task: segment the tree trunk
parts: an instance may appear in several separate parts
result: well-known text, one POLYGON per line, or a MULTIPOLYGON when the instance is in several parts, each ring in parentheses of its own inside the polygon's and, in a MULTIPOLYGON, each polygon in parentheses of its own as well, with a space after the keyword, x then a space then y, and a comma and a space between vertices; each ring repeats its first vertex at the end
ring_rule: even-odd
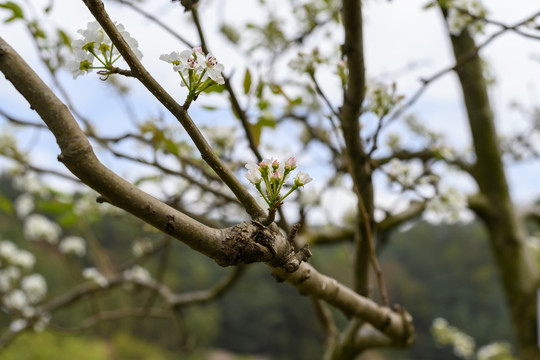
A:
POLYGON ((473 173, 479 187, 480 197, 486 205, 473 208, 486 225, 489 231, 491 244, 495 257, 515 330, 517 342, 521 358, 527 360, 540 359, 540 352, 537 343, 536 308, 536 290, 539 285, 539 272, 533 258, 527 251, 525 245, 526 236, 522 223, 518 220, 510 195, 500 151, 492 112, 488 97, 486 81, 483 75, 482 66, 475 43, 469 32, 465 29, 460 36, 450 36, 457 65, 456 71, 460 81, 468 116, 477 159, 473 173))

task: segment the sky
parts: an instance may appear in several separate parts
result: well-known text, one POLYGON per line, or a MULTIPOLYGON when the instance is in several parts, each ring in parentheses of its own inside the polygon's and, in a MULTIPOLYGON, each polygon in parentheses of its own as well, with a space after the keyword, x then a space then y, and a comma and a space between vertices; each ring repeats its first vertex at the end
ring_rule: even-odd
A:
MULTIPOLYGON (((367 77, 372 80, 397 81, 398 91, 406 95, 412 94, 421 85, 419 80, 453 64, 450 46, 440 14, 436 9, 423 10, 426 0, 392 1, 366 0, 364 4, 367 77)), ((508 133, 524 126, 523 117, 510 109, 510 103, 518 101, 527 107, 539 107, 540 61, 540 42, 509 33, 500 37, 481 52, 496 80, 496 85, 491 87, 490 94, 500 133, 508 133)), ((436 130, 446 133, 452 145, 464 150, 471 144, 456 76, 450 72, 430 87, 412 109, 418 118, 436 130)), ((200 12, 212 51, 225 66, 228 75, 233 75, 233 83, 240 88, 244 66, 251 60, 235 56, 235 50, 220 36, 215 34, 222 20, 238 26, 243 23, 260 21, 265 16, 258 8, 258 0, 245 1, 231 0, 201 0, 200 12)), ((160 54, 187 48, 165 33, 156 38, 153 25, 132 11, 106 0, 106 7, 112 19, 125 25, 126 29, 137 39, 144 54, 143 63, 163 86, 177 98, 185 97, 184 91, 166 63, 157 60, 160 54)), ((82 105, 82 112, 96 117, 102 132, 112 136, 130 125, 121 107, 111 99, 110 89, 102 87, 96 75, 79 77, 75 82, 67 72, 61 75, 75 102, 82 105)), ((521 205, 540 197, 540 162, 529 161, 523 164, 507 166, 508 176, 514 200, 521 205)), ((489 11, 490 18, 510 25, 539 10, 540 6, 537 0, 491 0, 484 2, 489 11)), ((73 35, 93 19, 82 1, 56 1, 51 16, 54 22, 73 35)), ((197 39, 188 15, 183 14, 180 5, 164 1, 146 1, 142 6, 170 25, 180 27, 182 35, 191 39, 197 39)), ((45 71, 40 65, 23 24, 0 24, 0 35, 17 50, 36 71, 48 79, 45 71)), ((51 136, 30 132, 21 139, 21 144, 28 149, 40 149, 35 155, 39 161, 56 167, 55 160, 58 151, 51 136)), ((37 118, 5 79, 0 78, 0 108, 28 120, 37 118)), ((159 106, 140 85, 134 84, 130 102, 137 105, 138 110, 159 115, 159 106)), ((203 123, 212 124, 216 116, 194 109, 192 115, 203 123)), ((330 88, 337 83, 328 70, 317 75, 319 80, 330 88)), ((320 38, 313 38, 305 46, 319 46, 324 49, 332 51, 320 38)), ((454 178, 455 182, 468 191, 473 191, 474 187, 466 179, 454 178)), ((43 9, 49 2, 44 0, 33 0, 29 3, 36 9, 43 9)), ((341 95, 338 91, 328 91, 333 102, 339 103, 341 95)), ((348 196, 342 194, 328 197, 329 205, 348 196)), ((116 159, 104 156, 105 164, 114 168, 116 159)), ((379 201, 390 204, 393 200, 383 192, 379 201)), ((235 120, 220 114, 220 122, 231 123, 235 120)), ((492 33, 497 27, 487 26, 486 33, 492 33)), ((274 0, 276 10, 284 0, 274 0)), ((7 12, 0 10, 0 18, 7 18, 7 12)), ((342 35, 336 32, 335 38, 339 40, 342 35)), ((212 97, 207 104, 217 100, 212 97)))

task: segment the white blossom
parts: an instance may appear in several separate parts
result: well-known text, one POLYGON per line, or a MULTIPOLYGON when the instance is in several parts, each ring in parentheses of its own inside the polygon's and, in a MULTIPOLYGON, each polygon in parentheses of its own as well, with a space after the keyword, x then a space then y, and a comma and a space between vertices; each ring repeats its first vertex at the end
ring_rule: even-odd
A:
POLYGON ((480 1, 476 0, 458 0, 450 2, 450 7, 448 11, 448 15, 446 20, 448 25, 449 31, 452 35, 456 36, 460 35, 465 28, 466 28, 473 33, 479 33, 483 31, 484 22, 480 20, 474 19, 471 15, 479 17, 484 17, 487 13, 487 11, 480 1))
POLYGON ((467 204, 467 199, 465 195, 457 189, 450 187, 443 189, 434 197, 428 201, 426 208, 429 211, 426 213, 426 217, 429 221, 436 222, 443 221, 449 223, 454 223, 460 220, 461 213, 466 210, 467 204))
POLYGON ((135 55, 139 60, 141 60, 143 56, 142 52, 139 50, 138 45, 138 41, 134 38, 131 36, 129 32, 125 30, 125 28, 123 24, 117 24, 116 26, 118 30, 135 55))
POLYGON ((173 64, 174 67, 172 68, 176 71, 180 71, 175 67, 178 66, 180 63, 180 53, 176 51, 174 51, 168 54, 164 54, 160 55, 159 59, 166 62, 173 64))
POLYGON ((10 309, 21 311, 30 304, 26 295, 23 291, 19 289, 15 289, 3 297, 3 302, 6 307, 10 309))
POLYGON ((44 330, 48 325, 50 321, 51 317, 51 315, 47 313, 43 314, 41 314, 37 320, 33 325, 33 330, 37 332, 40 332, 44 330))
POLYGON ((224 79, 222 75, 222 73, 224 70, 224 66, 218 62, 218 61, 210 52, 206 57, 206 62, 205 60, 206 68, 206 75, 219 84, 224 84, 224 79))
POLYGON ((70 236, 65 238, 60 242, 59 247, 59 251, 64 254, 74 255, 79 257, 83 257, 86 253, 86 246, 85 241, 83 238, 76 236, 70 236))
POLYGON ((0 269, 0 293, 7 293, 12 290, 15 283, 19 280, 21 275, 21 271, 17 267, 9 266, 4 269, 0 269))
POLYGON ((30 193, 40 198, 46 197, 50 193, 47 189, 36 175, 35 173, 28 172, 24 174, 14 177, 13 183, 16 188, 20 191, 30 193))
POLYGON ((142 238, 134 241, 132 247, 132 252, 135 256, 139 257, 152 251, 153 250, 153 246, 152 241, 146 238, 142 238))
POLYGON ((401 141, 401 137, 399 134, 395 133, 392 133, 388 135, 386 139, 386 145, 390 147, 391 149, 395 151, 399 149, 402 146, 401 141))
POLYGON ((244 176, 248 181, 254 185, 256 185, 260 184, 262 180, 262 176, 260 171, 258 170, 248 170, 244 175, 244 176))
POLYGON ((18 217, 20 218, 24 218, 34 210, 34 199, 32 195, 27 193, 24 193, 19 196, 15 199, 14 204, 15 211, 18 217))
POLYGON ((47 285, 45 279, 42 275, 36 273, 25 277, 21 281, 21 289, 25 292, 30 304, 36 304, 43 300, 47 292, 47 285))
POLYGON ((442 318, 437 318, 433 321, 431 331, 436 341, 441 345, 452 345, 454 354, 459 357, 466 359, 469 359, 473 357, 475 350, 475 340, 470 336, 452 326, 450 326, 446 320, 442 318))
POLYGON ((366 95, 367 109, 372 112, 381 117, 389 113, 401 100, 403 96, 396 94, 396 88, 395 84, 389 85, 379 82, 373 82, 368 85, 366 95))
MULTIPOLYGON (((189 50, 185 50, 179 53, 177 52, 172 52, 168 54, 162 54, 159 59, 172 64, 175 72, 180 72, 184 80, 181 85, 184 86, 188 86, 190 90, 195 91, 199 83, 203 83, 209 78, 219 84, 224 84, 224 79, 222 73, 224 70, 224 66, 210 53, 205 56, 200 46, 189 50)), ((199 91, 202 91, 202 87, 199 91)))
POLYGON ((11 259, 17 254, 18 250, 17 246, 12 242, 8 240, 4 240, 0 241, 0 258, 6 260, 7 262, 11 262, 11 259))
POLYGON ((31 252, 24 250, 17 250, 17 251, 14 255, 11 260, 11 264, 15 266, 17 266, 25 270, 30 270, 34 267, 35 261, 35 257, 31 252))
POLYGON ((415 182, 416 178, 415 173, 412 167, 408 164, 398 159, 393 158, 388 164, 385 168, 385 172, 392 180, 397 182, 405 187, 411 187, 415 182))
POLYGON ((0 259, 2 259, 8 264, 14 265, 26 270, 32 269, 35 263, 35 258, 33 254, 25 250, 18 249, 16 245, 10 241, 4 240, 0 242, 0 259))
POLYGON ((259 169, 259 165, 257 163, 251 161, 247 163, 246 162, 245 168, 249 170, 257 170, 259 169))
POLYGON ((295 179, 295 185, 298 186, 303 186, 307 184, 312 181, 312 178, 307 173, 300 171, 297 175, 295 179))
POLYGON ((27 239, 33 241, 45 241, 53 244, 57 244, 61 231, 60 226, 54 223, 44 216, 37 214, 32 214, 25 219, 24 226, 24 234, 27 239))
MULTIPOLYGON (((179 57, 178 63, 174 62, 173 67, 174 71, 180 72, 185 78, 189 77, 189 71, 193 71, 196 75, 200 75, 205 68, 204 57, 202 56, 197 56, 195 51, 191 50, 185 50, 179 53, 178 59, 179 57)), ((188 85, 182 82, 182 86, 186 86, 188 85)))
POLYGON ((298 52, 297 57, 291 60, 289 63, 290 68, 296 71, 301 72, 305 72, 313 74, 315 71, 316 67, 325 60, 320 56, 319 50, 316 46, 310 53, 298 52))
MULTIPOLYGON (((67 60, 65 65, 67 70, 72 73, 74 79, 81 75, 92 72, 91 64, 93 63, 94 59, 94 55, 88 52, 81 50, 75 46, 83 46, 77 43, 77 39, 72 43, 72 47, 75 49, 73 53, 73 57, 67 60)), ((83 42, 79 40, 81 44, 83 42)))
POLYGON ((473 357, 475 350, 475 340, 470 336, 460 331, 456 331, 453 336, 454 343, 453 344, 453 351, 456 356, 466 359, 469 359, 473 357))
POLYGON ((495 342, 484 346, 479 349, 477 353, 477 360, 494 360, 500 358, 510 358, 511 354, 511 348, 509 343, 503 342, 495 342))
POLYGON ((97 43, 98 45, 104 41, 105 34, 100 25, 97 21, 87 23, 87 29, 80 29, 76 31, 82 35, 82 39, 79 39, 85 43, 84 44, 92 42, 97 43))
MULTIPOLYGON (((117 49, 112 43, 108 36, 97 21, 87 23, 87 28, 78 30, 78 32, 83 38, 73 40, 71 46, 73 50, 73 57, 66 62, 66 67, 73 75, 74 79, 81 75, 92 71, 95 56, 103 57, 101 60, 111 68, 119 53, 117 49)), ((117 29, 137 58, 140 59, 144 56, 138 48, 138 42, 127 32, 122 24, 115 24, 117 29)))
POLYGON ((23 330, 27 327, 28 324, 26 320, 24 319, 17 319, 13 321, 10 324, 9 328, 11 332, 16 333, 17 333, 23 330))
POLYGON ((141 282, 145 283, 146 282, 150 282, 151 278, 150 274, 148 270, 139 265, 136 265, 131 268, 124 271, 123 274, 124 278, 128 281, 141 282))
POLYGON ((82 273, 83 277, 88 280, 101 287, 105 287, 108 285, 108 281, 95 267, 91 267, 89 268, 85 268, 82 273))

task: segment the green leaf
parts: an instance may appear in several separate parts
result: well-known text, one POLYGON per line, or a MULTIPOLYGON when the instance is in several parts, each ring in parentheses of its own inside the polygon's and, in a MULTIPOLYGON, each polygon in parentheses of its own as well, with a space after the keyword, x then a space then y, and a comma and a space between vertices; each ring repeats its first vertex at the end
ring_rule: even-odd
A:
POLYGON ((258 124, 249 124, 250 127, 252 132, 255 144, 255 146, 258 146, 260 141, 260 137, 262 129, 262 127, 261 125, 257 123, 258 124))
POLYGON ((263 92, 265 84, 263 80, 260 78, 257 86, 256 93, 256 97, 259 99, 261 99, 263 95, 263 92))
POLYGON ((165 139, 164 142, 165 150, 172 154, 178 155, 179 151, 177 144, 173 141, 169 139, 165 139))
POLYGON ((71 39, 67 33, 60 29, 57 29, 57 32, 61 43, 67 46, 71 49, 71 39))
POLYGON ((270 88, 272 92, 272 93, 276 95, 283 94, 283 90, 282 89, 279 85, 273 84, 272 85, 271 83, 270 88))
POLYGON ((259 101, 257 105, 260 111, 264 110, 268 108, 270 104, 267 100, 262 100, 260 101, 259 101))
POLYGON ((262 127, 268 127, 275 128, 277 123, 273 115, 269 112, 264 112, 259 118, 257 124, 258 125, 262 127))
POLYGON ((48 5, 47 6, 44 10, 45 13, 49 13, 52 9, 54 5, 54 0, 50 0, 48 5))
POLYGON ((436 3, 435 1, 431 1, 429 2, 422 7, 425 10, 433 7, 437 4, 436 3))
POLYGON ((213 111, 217 110, 217 107, 215 106, 206 105, 202 105, 202 108, 206 110, 213 111))
POLYGON ((7 19, 3 22, 7 23, 19 18, 24 20, 24 15, 21 7, 15 3, 11 1, 8 1, 4 3, 0 3, 0 8, 4 8, 12 11, 13 14, 7 19))
POLYGON ((244 94, 248 94, 251 87, 252 81, 251 74, 248 68, 246 70, 243 83, 244 93, 244 94))
POLYGON ((209 87, 202 92, 207 93, 213 93, 211 92, 221 93, 225 90, 225 86, 224 85, 220 85, 216 84, 209 87))
POLYGON ((0 211, 4 213, 9 215, 13 214, 13 209, 14 211, 13 205, 10 200, 1 193, 0 194, 0 211))
POLYGON ((298 97, 294 99, 291 103, 291 105, 295 105, 296 106, 301 105, 303 101, 302 97, 298 97))

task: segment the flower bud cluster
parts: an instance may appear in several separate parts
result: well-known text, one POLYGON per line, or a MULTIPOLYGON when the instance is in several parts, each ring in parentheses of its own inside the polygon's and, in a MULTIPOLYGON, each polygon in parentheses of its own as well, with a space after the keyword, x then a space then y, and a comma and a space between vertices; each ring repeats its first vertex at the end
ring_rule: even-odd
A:
POLYGON ((299 187, 303 187, 313 179, 308 174, 300 171, 296 176, 290 190, 283 196, 280 195, 282 188, 291 172, 296 169, 296 158, 290 157, 282 166, 277 160, 271 159, 264 159, 258 164, 249 161, 245 166, 248 170, 244 176, 254 185, 261 194, 270 208, 270 210, 274 210, 281 205, 283 200, 299 187), (264 190, 263 192, 262 183, 264 183, 264 190))
POLYGON ((181 52, 172 52, 169 54, 161 54, 160 59, 173 65, 173 70, 180 74, 182 81, 181 85, 187 87, 189 91, 188 100, 196 100, 199 94, 214 84, 224 84, 224 79, 222 73, 225 67, 209 52, 206 56, 201 47, 197 47, 190 50, 185 50, 181 52))
MULTIPOLYGON (((74 80, 79 76, 90 72, 94 69, 102 69, 98 74, 105 75, 105 79, 112 73, 113 65, 121 56, 116 48, 98 22, 94 21, 87 24, 87 28, 78 30, 78 33, 82 35, 82 39, 77 39, 72 42, 73 58, 66 63, 66 68, 73 73, 74 80), (94 66, 94 60, 97 60, 101 65, 94 66)), ((127 32, 122 24, 116 24, 116 27, 135 55, 140 60, 143 56, 142 52, 138 49, 138 42, 127 32)))

